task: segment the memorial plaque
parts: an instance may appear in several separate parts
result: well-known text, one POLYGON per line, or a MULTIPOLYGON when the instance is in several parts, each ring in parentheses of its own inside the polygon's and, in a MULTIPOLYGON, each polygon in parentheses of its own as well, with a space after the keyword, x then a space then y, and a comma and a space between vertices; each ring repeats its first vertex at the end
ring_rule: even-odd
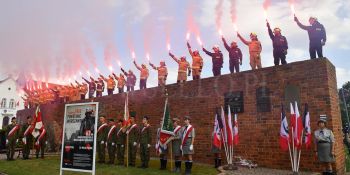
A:
POLYGON ((224 94, 225 109, 226 113, 228 110, 228 106, 230 106, 231 112, 234 113, 243 113, 244 111, 244 102, 243 91, 237 91, 233 92, 228 92, 224 94))
POLYGON ((271 108, 270 95, 270 90, 268 88, 264 87, 261 87, 256 90, 256 96, 257 108, 257 112, 271 112, 271 108))

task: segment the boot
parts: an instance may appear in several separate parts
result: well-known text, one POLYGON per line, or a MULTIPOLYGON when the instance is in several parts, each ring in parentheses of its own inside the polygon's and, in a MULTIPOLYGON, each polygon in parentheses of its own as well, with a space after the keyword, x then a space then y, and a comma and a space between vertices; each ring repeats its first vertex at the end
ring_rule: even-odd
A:
POLYGON ((189 163, 191 162, 186 161, 185 164, 185 175, 189 175, 190 174, 189 171, 189 163))
POLYGON ((181 161, 175 161, 175 167, 174 172, 177 173, 181 173, 181 161))
POLYGON ((191 171, 193 162, 191 162, 193 161, 189 162, 189 171, 188 171, 190 175, 191 173, 191 171))
POLYGON ((220 167, 221 165, 221 163, 222 159, 220 158, 218 158, 217 163, 217 167, 220 167))
POLYGON ((215 158, 215 164, 214 168, 218 168, 218 158, 215 158))
POLYGON ((160 170, 164 170, 164 159, 160 159, 160 170))
POLYGON ((164 162, 163 165, 164 170, 168 169, 167 168, 167 159, 163 159, 164 162))

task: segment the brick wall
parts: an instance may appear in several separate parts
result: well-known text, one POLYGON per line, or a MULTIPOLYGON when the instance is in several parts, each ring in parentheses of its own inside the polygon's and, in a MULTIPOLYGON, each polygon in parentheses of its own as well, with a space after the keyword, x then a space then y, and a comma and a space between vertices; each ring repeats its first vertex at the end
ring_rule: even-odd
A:
MULTIPOLYGON (((214 108, 224 104, 224 93, 234 91, 243 91, 245 112, 238 115, 240 143, 235 149, 235 154, 257 162, 259 166, 281 169, 290 169, 289 153, 280 151, 279 146, 280 110, 282 103, 286 103, 284 90, 287 85, 293 85, 300 88, 300 100, 299 109, 302 114, 304 103, 308 103, 311 117, 311 125, 313 132, 317 127, 317 121, 320 114, 326 114, 329 118, 328 127, 333 130, 336 138, 336 162, 334 166, 338 172, 344 172, 344 164, 345 160, 344 149, 342 142, 341 122, 338 101, 335 68, 327 59, 318 59, 292 63, 282 66, 265 68, 260 70, 250 71, 186 82, 182 85, 172 84, 166 86, 169 94, 170 112, 172 116, 177 116, 181 118, 185 115, 192 116, 193 125, 196 130, 195 149, 196 154, 193 159, 197 162, 212 163, 213 157, 210 153, 211 143, 210 139, 213 128, 214 108), (271 112, 257 112, 256 105, 256 89, 262 86, 269 88, 271 92, 271 112)), ((159 124, 159 119, 163 113, 163 108, 165 99, 162 88, 155 87, 146 90, 136 91, 129 94, 130 110, 136 110, 138 115, 137 123, 141 124, 141 116, 146 115, 151 117, 150 122, 153 127, 154 135, 159 124)), ((64 105, 43 105, 41 109, 44 121, 54 133, 50 138, 58 144, 61 133, 64 105)), ((108 119, 123 115, 125 93, 93 99, 100 103, 99 108, 100 115, 106 115, 108 119)), ((316 171, 321 168, 314 156, 313 149, 309 150, 302 149, 300 170, 316 171)), ((22 120, 29 114, 34 114, 34 109, 18 111, 17 116, 22 120)), ((152 155, 156 155, 153 148, 152 155)))

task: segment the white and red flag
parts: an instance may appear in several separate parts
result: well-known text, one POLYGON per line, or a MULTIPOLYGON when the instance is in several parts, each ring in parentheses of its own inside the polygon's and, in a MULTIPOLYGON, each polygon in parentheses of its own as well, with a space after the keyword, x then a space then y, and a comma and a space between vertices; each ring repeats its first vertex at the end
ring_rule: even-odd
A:
POLYGON ((288 120, 287 122, 287 120, 285 110, 283 104, 282 106, 281 115, 281 119, 280 134, 280 138, 279 142, 280 144, 280 148, 284 151, 288 151, 289 147, 288 145, 289 139, 288 120))
POLYGON ((234 116, 234 120, 233 135, 233 143, 234 145, 238 145, 239 143, 239 139, 238 124, 238 116, 236 113, 234 116))
POLYGON ((227 130, 227 140, 228 146, 232 146, 233 144, 233 132, 232 121, 232 117, 229 105, 228 108, 228 116, 226 128, 227 130))
POLYGON ((310 149, 311 147, 312 142, 311 137, 312 133, 311 133, 310 116, 308 108, 308 104, 305 104, 304 114, 303 123, 305 135, 304 136, 304 142, 306 149, 310 149))
POLYGON ((221 119, 223 126, 222 130, 223 142, 227 143, 227 127, 226 122, 225 115, 223 107, 221 107, 221 119))
MULTIPOLYGON (((296 101, 295 103, 295 114, 291 113, 291 123, 293 131, 294 147, 300 149, 302 144, 301 137, 303 129, 303 126, 302 119, 299 112, 298 107, 298 105, 296 101)), ((292 110, 293 106, 291 103, 291 112, 292 110)))
POLYGON ((35 125, 33 132, 32 130, 32 134, 36 139, 40 134, 39 129, 40 131, 43 127, 42 117, 40 109, 40 106, 37 106, 37 107, 34 118, 34 127, 35 125))
POLYGON ((218 118, 219 117, 218 112, 215 116, 215 120, 213 134, 213 145, 218 148, 221 148, 222 142, 221 140, 220 129, 218 118))

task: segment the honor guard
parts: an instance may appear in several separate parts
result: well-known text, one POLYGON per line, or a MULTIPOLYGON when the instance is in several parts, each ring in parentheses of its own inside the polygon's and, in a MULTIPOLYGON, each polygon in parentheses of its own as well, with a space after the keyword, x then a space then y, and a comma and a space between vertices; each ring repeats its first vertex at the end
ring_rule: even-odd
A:
POLYGON ((192 58, 192 72, 193 80, 200 79, 201 74, 203 66, 203 60, 200 54, 199 55, 199 51, 197 50, 192 51, 191 47, 188 41, 187 44, 188 50, 192 58))
POLYGON ((108 125, 104 116, 100 116, 102 117, 99 117, 99 124, 97 132, 97 145, 98 159, 99 157, 98 163, 105 163, 105 151, 107 135, 109 130, 108 129, 108 125))
POLYGON ((89 98, 93 98, 94 96, 94 94, 96 90, 96 84, 93 78, 91 77, 90 76, 90 81, 89 81, 83 77, 82 78, 89 86, 89 98))
POLYGON ((175 167, 174 172, 176 173, 180 173, 181 171, 181 159, 182 153, 180 148, 181 146, 181 136, 183 128, 180 125, 180 121, 178 118, 174 118, 172 119, 173 121, 174 131, 174 135, 172 138, 172 149, 175 160, 175 167))
POLYGON ((186 160, 185 165, 185 175, 187 175, 191 174, 192 164, 193 163, 192 156, 194 153, 194 149, 193 145, 194 145, 195 134, 195 130, 191 124, 191 120, 190 117, 186 116, 184 119, 185 126, 184 126, 181 138, 181 144, 180 148, 182 151, 182 153, 186 160))
POLYGON ((35 139, 35 144, 34 144, 36 151, 36 157, 38 160, 39 156, 39 152, 40 154, 40 158, 43 159, 44 159, 44 153, 46 145, 46 130, 43 125, 40 129, 35 128, 36 131, 40 133, 39 134, 35 139))
POLYGON ((281 29, 279 28, 275 28, 274 31, 271 30, 270 25, 267 21, 267 24, 268 32, 273 44, 273 53, 275 67, 276 65, 277 67, 280 63, 280 61, 282 65, 287 64, 286 59, 287 52, 288 48, 288 45, 287 40, 285 36, 281 35, 281 29))
POLYGON ((124 165, 124 156, 125 152, 126 134, 126 128, 121 124, 123 124, 123 120, 121 119, 119 120, 118 121, 116 131, 117 131, 116 138, 116 145, 117 157, 118 161, 117 165, 124 165))
POLYGON ((153 64, 150 61, 149 64, 153 69, 158 71, 158 86, 165 86, 168 73, 166 65, 164 61, 162 61, 161 60, 160 65, 161 66, 157 67, 153 64))
POLYGON ((112 95, 116 85, 115 81, 113 77, 113 75, 109 75, 108 79, 106 78, 102 75, 99 76, 107 83, 107 91, 108 95, 112 95))
POLYGON ((261 61, 261 55, 262 47, 260 42, 258 39, 256 34, 255 33, 251 33, 250 36, 251 41, 248 41, 243 38, 238 32, 237 35, 243 43, 249 47, 250 61, 250 63, 252 70, 258 69, 262 68, 261 61))
POLYGON ((308 32, 309 40, 309 48, 310 58, 312 59, 316 58, 316 52, 318 56, 318 58, 322 58, 323 56, 323 51, 322 49, 323 47, 326 43, 327 38, 326 35, 326 31, 323 25, 318 22, 317 18, 313 17, 311 17, 309 18, 309 22, 310 26, 306 26, 300 23, 300 22, 296 16, 294 19, 299 27, 302 29, 307 31, 308 32))
POLYGON ((149 71, 144 63, 143 65, 142 63, 141 67, 137 65, 136 61, 134 59, 134 62, 133 62, 136 67, 140 72, 140 89, 144 89, 148 88, 146 87, 148 76, 149 78, 149 71))
POLYGON ((132 71, 133 70, 129 70, 127 73, 122 67, 121 70, 127 78, 126 84, 128 93, 130 91, 134 91, 134 87, 136 83, 136 77, 132 71))
POLYGON ((186 61, 186 57, 184 56, 183 56, 179 59, 178 59, 170 52, 169 51, 169 56, 173 58, 178 64, 178 73, 177 82, 180 83, 187 81, 187 70, 188 72, 188 76, 192 75, 191 74, 191 68, 190 64, 186 61))
POLYGON ((148 123, 149 119, 149 117, 148 116, 144 116, 142 121, 143 125, 142 130, 141 128, 140 133, 139 144, 140 150, 141 166, 138 167, 141 168, 148 168, 149 163, 150 159, 150 150, 152 137, 151 139, 151 133, 150 124, 148 123))
POLYGON ((113 119, 110 119, 109 122, 109 130, 107 136, 107 146, 109 158, 109 160, 108 164, 114 164, 115 158, 116 146, 116 142, 117 136, 116 138, 117 132, 117 127, 113 119))
POLYGON ((240 49, 238 48, 237 43, 233 41, 230 46, 227 43, 224 37, 222 37, 222 40, 226 49, 229 53, 229 68, 231 73, 235 73, 233 72, 236 71, 236 73, 240 72, 240 65, 242 65, 242 53, 240 49))
POLYGON ((139 137, 139 130, 137 125, 135 122, 136 113, 135 112, 131 112, 130 117, 130 125, 127 129, 126 133, 128 136, 128 152, 129 162, 129 166, 135 167, 136 157, 137 146, 137 142, 139 137))
POLYGON ((118 85, 118 93, 123 93, 124 91, 124 87, 126 82, 123 74, 121 72, 119 77, 117 76, 115 76, 117 75, 113 73, 113 75, 117 81, 118 83, 117 87, 118 85))
POLYGON ((7 160, 14 160, 13 157, 14 157, 16 144, 18 143, 18 139, 20 132, 20 125, 18 125, 15 117, 14 116, 11 120, 11 124, 7 126, 6 131, 6 138, 7 156, 7 160))
POLYGON ((223 55, 221 51, 220 50, 218 45, 214 45, 212 49, 213 49, 214 52, 210 52, 203 47, 202 50, 208 55, 212 57, 212 62, 213 66, 212 71, 214 76, 218 76, 221 75, 221 69, 223 66, 223 55))
POLYGON ((160 170, 166 170, 167 164, 167 159, 168 149, 167 145, 161 145, 160 138, 161 130, 163 119, 161 118, 160 122, 160 126, 157 130, 157 138, 156 151, 159 155, 160 161, 160 170))
POLYGON ((23 150, 22 148, 23 159, 29 159, 30 151, 33 145, 33 141, 32 130, 33 132, 35 125, 34 127, 34 122, 32 122, 32 118, 33 117, 29 116, 27 118, 27 123, 25 123, 22 127, 22 134, 23 150))

